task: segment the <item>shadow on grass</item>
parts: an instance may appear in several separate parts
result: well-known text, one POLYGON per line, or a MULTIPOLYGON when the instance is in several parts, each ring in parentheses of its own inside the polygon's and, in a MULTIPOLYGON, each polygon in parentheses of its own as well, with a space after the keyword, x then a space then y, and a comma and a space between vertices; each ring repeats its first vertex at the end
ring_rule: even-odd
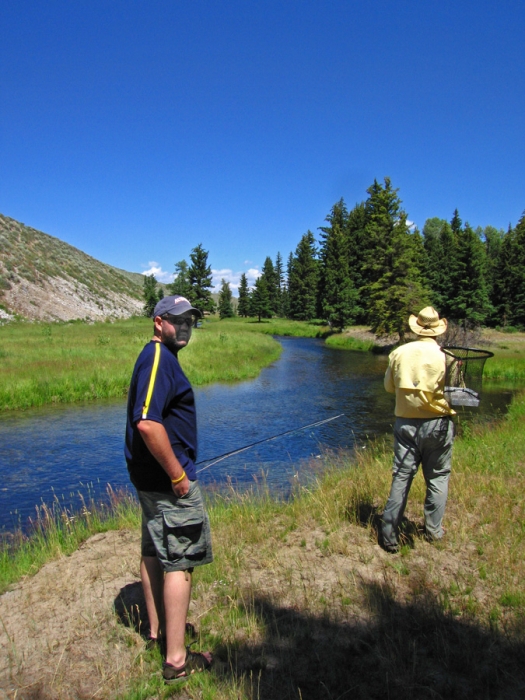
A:
MULTIPOLYGON (((360 619, 341 621, 278 605, 262 596, 251 597, 248 591, 238 604, 246 613, 256 616, 264 633, 263 642, 253 645, 238 641, 229 645, 217 645, 213 651, 217 663, 214 670, 225 682, 230 677, 235 680, 235 688, 244 687, 243 699, 264 700, 339 700, 347 697, 356 700, 481 700, 522 700, 525 696, 525 620, 520 628, 505 632, 482 627, 474 621, 460 620, 443 610, 442 605, 425 590, 419 590, 417 603, 403 604, 395 600, 393 589, 387 583, 361 583, 362 607, 370 621, 360 619)), ((115 601, 115 609, 121 621, 143 635, 147 635, 148 627, 141 584, 135 583, 124 587, 115 601)))
POLYGON ((135 582, 122 587, 114 601, 114 609, 117 616, 121 623, 127 627, 133 628, 136 632, 146 639, 149 635, 150 629, 143 589, 141 582, 135 582))
POLYGON ((519 642, 513 642, 502 633, 481 628, 474 623, 460 621, 444 613, 437 602, 428 597, 416 604, 404 605, 394 600, 392 591, 380 584, 368 583, 362 586, 363 603, 372 613, 370 623, 355 622, 343 623, 275 605, 261 597, 255 598, 249 611, 256 614, 266 634, 265 642, 253 647, 241 645, 216 650, 216 655, 221 657, 232 674, 245 679, 247 696, 259 700, 338 700, 343 698, 393 700, 496 698, 512 700, 525 697, 525 678, 523 630, 519 642))

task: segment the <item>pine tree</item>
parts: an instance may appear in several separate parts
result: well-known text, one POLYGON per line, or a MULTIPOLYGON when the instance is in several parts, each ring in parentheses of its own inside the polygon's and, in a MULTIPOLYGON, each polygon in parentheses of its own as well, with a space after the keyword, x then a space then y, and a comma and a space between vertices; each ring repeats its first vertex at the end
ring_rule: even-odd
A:
POLYGON ((348 239, 345 235, 348 214, 342 199, 332 209, 331 213, 326 219, 331 226, 321 228, 321 238, 319 300, 321 315, 334 327, 340 331, 354 319, 356 311, 357 292, 350 277, 349 262, 348 239))
POLYGON ((322 316, 329 320, 327 314, 327 291, 326 286, 329 282, 327 275, 331 276, 331 288, 329 294, 332 298, 337 291, 333 284, 335 272, 331 275, 330 265, 335 265, 339 268, 348 266, 348 252, 344 235, 348 217, 348 212, 342 197, 332 208, 325 220, 329 225, 320 227, 319 270, 317 301, 317 315, 322 316), (336 240, 338 241, 336 250, 336 240))
POLYGON ((450 223, 451 228, 453 232, 456 236, 460 235, 462 231, 462 221, 459 215, 458 209, 456 208, 453 214, 453 217, 450 223))
POLYGON ((270 257, 267 256, 264 262, 261 276, 264 278, 268 291, 270 302, 270 307, 273 314, 277 314, 279 305, 279 289, 278 280, 273 263, 270 257))
POLYGON ((277 294, 278 300, 277 307, 276 311, 277 315, 281 317, 285 315, 283 311, 283 291, 285 286, 284 277, 283 263, 282 258, 280 252, 278 252, 276 257, 275 268, 275 272, 277 288, 277 294))
POLYGON ((188 270, 188 278, 190 285, 190 292, 188 297, 192 304, 202 312, 207 311, 211 313, 215 312, 215 306, 210 289, 212 285, 212 279, 211 268, 208 264, 208 252, 203 249, 202 244, 198 244, 190 253, 191 264, 188 270))
POLYGON ((508 231, 502 240, 500 253, 498 257, 494 273, 493 286, 493 303, 495 308, 494 315, 496 322, 504 327, 508 326, 512 321, 512 310, 514 298, 513 292, 514 280, 514 275, 508 272, 513 268, 514 250, 514 233, 510 225, 508 231))
POLYGON ((397 333, 403 342, 409 313, 428 304, 429 292, 424 286, 419 265, 423 255, 421 236, 414 237, 408 230, 405 213, 401 208, 401 202, 389 179, 385 178, 385 187, 376 182, 367 190, 369 197, 365 205, 367 220, 365 231, 368 238, 367 257, 365 261, 365 268, 369 281, 367 286, 362 290, 367 300, 368 319, 374 333, 379 336, 397 333))
POLYGON ((424 278, 431 293, 431 300, 433 307, 439 310, 443 313, 443 302, 447 284, 447 267, 444 263, 444 256, 443 245, 441 236, 443 227, 448 223, 444 220, 435 217, 426 220, 423 229, 423 243, 425 254, 425 262, 423 266, 424 278))
POLYGON ((244 317, 249 317, 249 291, 247 279, 245 272, 241 276, 238 292, 239 292, 238 301, 237 312, 239 316, 244 317))
POLYGON ((218 308, 219 314, 221 319, 234 317, 235 314, 232 303, 232 294, 229 283, 225 279, 221 279, 221 289, 219 293, 218 308))
POLYGON ((367 257, 366 215, 365 202, 358 204, 349 212, 346 224, 345 234, 347 241, 349 275, 352 281, 353 286, 358 292, 354 309, 355 317, 355 321, 359 323, 366 323, 366 309, 363 300, 359 291, 365 286, 365 279, 364 262, 367 257))
POLYGON ((514 326, 525 328, 525 213, 524 213, 515 228, 507 233, 503 244, 507 266, 505 272, 507 279, 505 291, 505 299, 509 315, 509 323, 514 326))
POLYGON ((463 324, 464 328, 469 324, 481 325, 492 311, 490 303, 486 281, 486 260, 484 247, 479 237, 467 223, 463 229, 454 227, 454 219, 458 218, 456 209, 451 226, 457 237, 457 243, 454 288, 454 294, 450 302, 450 317, 463 324))
POLYGON ((175 264, 175 279, 169 286, 168 284, 169 293, 173 295, 180 295, 188 299, 191 294, 191 286, 189 280, 189 270, 187 260, 181 260, 175 264))
POLYGON ((143 309, 144 316, 148 317, 152 317, 156 305, 160 298, 157 288, 157 281, 153 273, 150 275, 144 275, 143 286, 143 295, 145 303, 143 309))
POLYGON ((475 232, 484 243, 486 263, 485 277, 492 311, 487 320, 490 326, 498 325, 503 315, 500 308, 502 300, 498 287, 500 282, 499 278, 500 262, 502 254, 503 242, 505 235, 504 231, 491 226, 486 226, 483 230, 479 226, 475 232))
POLYGON ((255 281, 255 285, 250 297, 250 316, 257 316, 260 323, 262 318, 270 318, 272 314, 270 297, 266 281, 262 276, 255 281))
POLYGON ((461 232, 457 230, 457 222, 455 226, 456 231, 454 231, 451 225, 446 222, 441 229, 440 239, 442 254, 442 271, 441 286, 439 290, 440 296, 440 306, 437 307, 441 316, 451 319, 455 303, 454 300, 457 294, 457 288, 459 276, 458 247, 458 236, 461 232))
POLYGON ((289 267, 288 286, 290 310, 289 314, 291 318, 298 320, 310 320, 315 317, 317 301, 318 269, 317 253, 315 245, 315 238, 310 230, 301 238, 289 267))

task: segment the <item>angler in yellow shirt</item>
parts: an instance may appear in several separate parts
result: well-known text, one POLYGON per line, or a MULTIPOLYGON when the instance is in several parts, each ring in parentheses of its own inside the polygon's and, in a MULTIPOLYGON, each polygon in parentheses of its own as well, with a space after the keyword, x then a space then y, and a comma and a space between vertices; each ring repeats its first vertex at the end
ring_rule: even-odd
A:
POLYGON ((381 543, 385 550, 393 553, 399 550, 398 535, 399 525, 403 516, 411 484, 420 464, 422 468, 427 488, 424 509, 426 535, 429 540, 440 540, 444 533, 442 522, 448 494, 448 484, 451 468, 452 447, 455 431, 451 416, 455 413, 444 397, 446 358, 435 338, 447 330, 447 320, 440 318, 434 307, 426 307, 419 312, 418 316, 410 315, 409 322, 410 329, 419 336, 417 340, 398 347, 389 355, 389 362, 384 381, 385 389, 396 395, 394 438, 394 460, 391 490, 382 518, 381 543))

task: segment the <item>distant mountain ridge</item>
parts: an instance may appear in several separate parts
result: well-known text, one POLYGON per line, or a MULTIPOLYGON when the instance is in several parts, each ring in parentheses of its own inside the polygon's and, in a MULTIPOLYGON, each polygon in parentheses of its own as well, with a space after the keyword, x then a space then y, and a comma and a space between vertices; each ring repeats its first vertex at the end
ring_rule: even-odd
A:
POLYGON ((66 321, 76 319, 95 321, 111 318, 122 318, 140 314, 143 307, 143 274, 124 271, 101 262, 61 240, 0 214, 0 317, 5 319, 17 315, 30 320, 55 321, 66 321))

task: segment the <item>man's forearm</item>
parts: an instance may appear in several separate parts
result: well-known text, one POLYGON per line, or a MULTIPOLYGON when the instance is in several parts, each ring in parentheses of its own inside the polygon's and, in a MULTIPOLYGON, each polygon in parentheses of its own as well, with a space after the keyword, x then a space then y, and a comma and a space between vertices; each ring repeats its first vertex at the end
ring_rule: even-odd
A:
POLYGON ((162 424, 151 420, 142 420, 137 423, 137 427, 149 451, 166 472, 172 481, 180 478, 185 473, 172 448, 166 430, 162 424))

